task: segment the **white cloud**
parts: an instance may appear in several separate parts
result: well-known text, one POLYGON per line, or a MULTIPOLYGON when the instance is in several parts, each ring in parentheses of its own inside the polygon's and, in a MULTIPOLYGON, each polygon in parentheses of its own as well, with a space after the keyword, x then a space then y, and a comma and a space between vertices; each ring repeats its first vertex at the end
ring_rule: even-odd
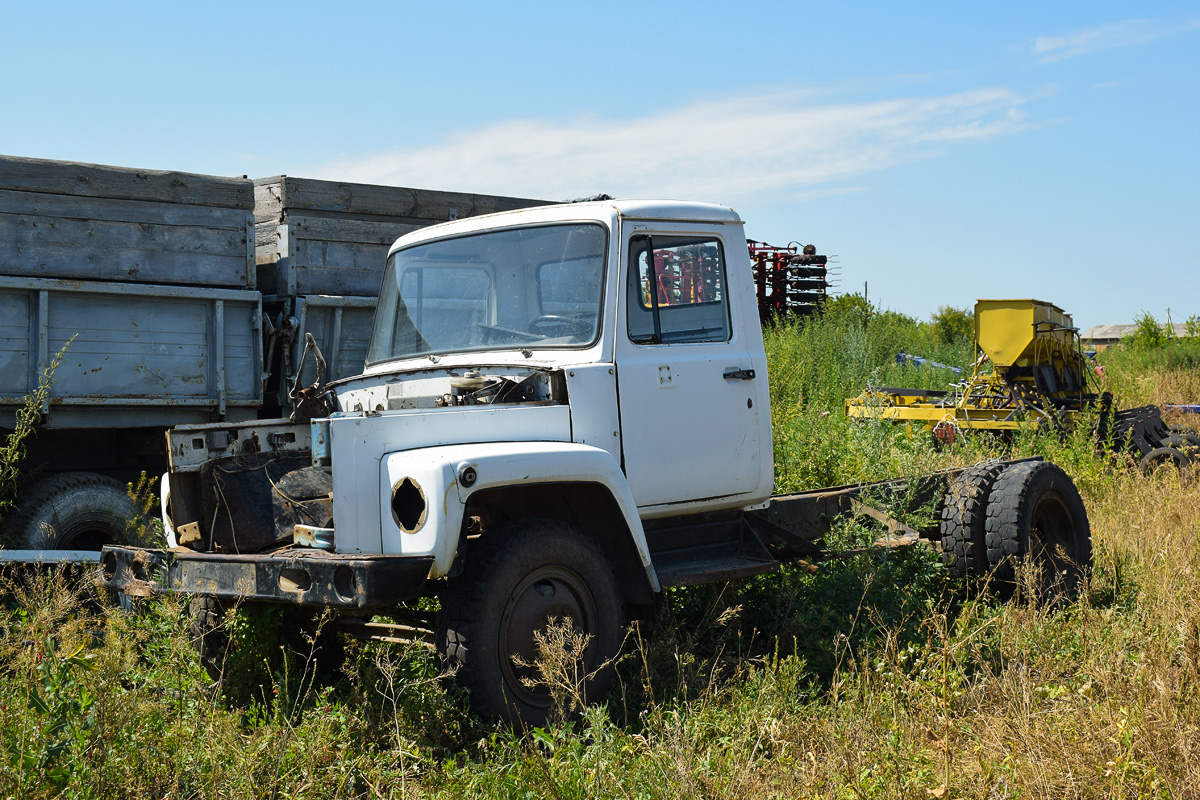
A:
POLYGON ((858 190, 821 185, 848 180, 900 164, 933 156, 958 143, 1011 134, 1031 127, 1021 106, 1029 100, 1005 88, 986 88, 938 97, 894 99, 867 103, 811 105, 813 94, 747 96, 701 102, 630 119, 580 118, 567 121, 529 119, 505 121, 450 135, 442 142, 424 147, 337 158, 306 173, 319 178, 550 198, 569 198, 604 192, 620 197, 673 197, 729 202, 770 191, 783 191, 808 196, 858 190))
POLYGON ((1062 36, 1042 36, 1035 40, 1032 50, 1039 63, 1046 63, 1100 51, 1141 45, 1170 35, 1200 28, 1200 20, 1190 20, 1182 23, 1157 20, 1126 20, 1073 32, 1062 36))

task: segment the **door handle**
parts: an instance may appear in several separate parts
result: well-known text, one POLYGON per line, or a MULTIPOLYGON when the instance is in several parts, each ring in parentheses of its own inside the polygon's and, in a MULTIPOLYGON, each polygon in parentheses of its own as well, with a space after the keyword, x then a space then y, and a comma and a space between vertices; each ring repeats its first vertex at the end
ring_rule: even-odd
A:
POLYGON ((755 369, 734 367, 730 367, 725 370, 722 377, 727 380, 751 380, 755 378, 755 369))

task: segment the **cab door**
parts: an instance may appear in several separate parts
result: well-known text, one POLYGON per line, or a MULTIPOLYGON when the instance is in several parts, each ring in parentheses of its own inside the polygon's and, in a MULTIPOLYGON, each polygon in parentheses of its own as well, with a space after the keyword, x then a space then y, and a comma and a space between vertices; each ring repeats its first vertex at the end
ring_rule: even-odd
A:
POLYGON ((618 308, 616 355, 623 466, 638 507, 707 501, 713 507, 736 505, 735 499, 763 499, 771 490, 770 440, 770 415, 766 368, 748 264, 730 279, 729 260, 741 267, 743 259, 730 259, 730 248, 745 248, 740 238, 727 239, 723 225, 704 230, 681 224, 653 223, 624 232, 622 307, 618 308), (747 291, 752 319, 747 320, 744 296, 747 291))

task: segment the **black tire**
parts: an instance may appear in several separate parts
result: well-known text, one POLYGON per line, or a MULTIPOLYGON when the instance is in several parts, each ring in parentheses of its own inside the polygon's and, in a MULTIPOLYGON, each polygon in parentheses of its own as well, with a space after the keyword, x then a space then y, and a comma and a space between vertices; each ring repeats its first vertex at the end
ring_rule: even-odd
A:
POLYGON ((1170 465, 1181 471, 1191 463, 1188 455, 1173 447, 1168 446, 1153 449, 1143 455, 1139 462, 1139 469, 1146 474, 1151 474, 1163 467, 1170 465))
POLYGON ((986 555, 986 506, 993 484, 1005 465, 992 463, 982 463, 969 468, 952 481, 947 492, 941 516, 940 530, 943 562, 951 576, 958 578, 986 574, 988 567, 986 555))
POLYGON ((995 589, 1003 597, 1010 597, 1016 589, 1016 566, 1027 558, 1031 560, 1036 571, 1038 599, 1049 600, 1074 593, 1092 562, 1092 548, 1089 522, 1084 504, 1071 478, 1057 466, 1048 462, 1027 462, 1010 465, 1002 472, 996 481, 987 505, 986 536, 987 555, 995 589))
POLYGON ((1168 425, 1168 430, 1173 434, 1182 434, 1189 435, 1200 438, 1200 432, 1194 427, 1182 424, 1168 425))
POLYGON ((1192 461, 1200 460, 1200 436, 1193 433, 1179 432, 1173 432, 1163 440, 1163 445, 1178 450, 1185 455, 1192 461))
POLYGON ((104 544, 126 543, 130 523, 141 519, 141 511, 127 493, 125 486, 110 477, 88 472, 69 472, 51 476, 36 484, 22 496, 17 511, 6 526, 9 541, 15 549, 58 549, 99 550, 104 544))
POLYGON ((591 637, 583 657, 582 674, 590 676, 581 690, 585 703, 601 697, 613 677, 613 661, 622 643, 623 609, 613 573, 602 551, 572 525, 550 520, 530 520, 506 525, 484 536, 473 550, 468 550, 464 572, 448 584, 438 621, 437 644, 444 663, 470 693, 473 710, 485 718, 503 720, 517 727, 544 726, 554 710, 552 698, 543 685, 532 689, 521 681, 536 676, 536 670, 514 664, 513 654, 530 664, 538 657, 533 633, 553 619, 571 618, 577 630, 591 637))
POLYGON ((225 629, 225 607, 216 597, 205 595, 195 595, 189 598, 188 606, 189 616, 189 632, 193 646, 199 655, 202 666, 213 681, 221 681, 224 671, 229 639, 225 629))

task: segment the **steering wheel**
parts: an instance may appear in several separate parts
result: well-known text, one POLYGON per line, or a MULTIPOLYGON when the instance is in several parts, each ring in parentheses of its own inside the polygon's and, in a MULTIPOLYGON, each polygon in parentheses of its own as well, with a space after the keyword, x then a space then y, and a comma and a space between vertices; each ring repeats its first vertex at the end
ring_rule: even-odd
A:
POLYGON ((554 314, 545 314, 534 317, 529 321, 528 326, 531 331, 545 337, 551 335, 541 329, 546 328, 561 328, 566 329, 568 333, 577 333, 582 334, 590 331, 590 324, 585 320, 554 314))

